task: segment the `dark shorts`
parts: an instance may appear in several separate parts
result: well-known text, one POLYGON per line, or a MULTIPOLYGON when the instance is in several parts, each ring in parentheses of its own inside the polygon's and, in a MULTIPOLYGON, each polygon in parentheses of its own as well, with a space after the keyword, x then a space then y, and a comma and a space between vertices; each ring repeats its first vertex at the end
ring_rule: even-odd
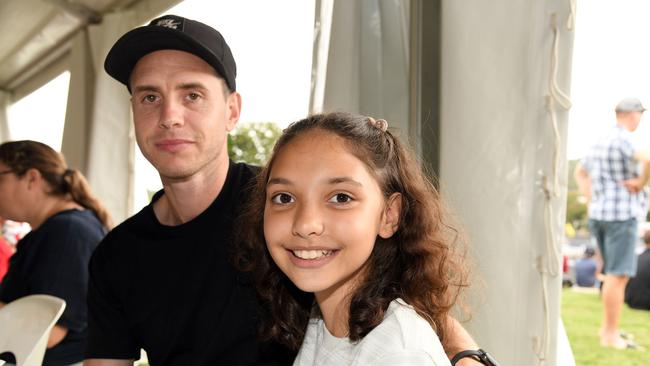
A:
POLYGON ((604 221, 589 219, 589 230, 591 234, 596 240, 603 259, 603 273, 607 274, 633 277, 636 273, 636 262, 635 249, 638 233, 636 219, 630 219, 623 221, 604 221))

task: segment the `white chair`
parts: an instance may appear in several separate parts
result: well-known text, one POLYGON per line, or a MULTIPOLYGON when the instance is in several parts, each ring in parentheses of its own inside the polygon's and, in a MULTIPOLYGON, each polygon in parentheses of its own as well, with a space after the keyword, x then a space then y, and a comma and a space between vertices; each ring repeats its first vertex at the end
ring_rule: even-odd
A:
POLYGON ((64 311, 66 304, 64 300, 53 296, 45 295, 30 295, 18 299, 7 304, 0 309, 0 353, 9 352, 14 354, 17 366, 41 366, 51 330, 64 311))

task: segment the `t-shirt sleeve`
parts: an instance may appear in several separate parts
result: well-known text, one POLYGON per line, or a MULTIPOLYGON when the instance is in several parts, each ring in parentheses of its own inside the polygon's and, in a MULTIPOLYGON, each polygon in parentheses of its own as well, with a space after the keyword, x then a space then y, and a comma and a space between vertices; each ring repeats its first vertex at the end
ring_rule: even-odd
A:
POLYGON ((448 359, 434 360, 431 355, 422 350, 401 350, 403 351, 396 352, 386 356, 374 363, 375 366, 449 366, 450 362, 448 359))
POLYGON ((113 259, 101 244, 91 258, 89 269, 90 274, 87 299, 88 307, 88 336, 85 356, 87 359, 94 358, 121 359, 139 359, 139 348, 130 329, 125 310, 124 293, 119 290, 125 290, 127 283, 119 285, 125 276, 116 269, 124 266, 116 266, 113 259))

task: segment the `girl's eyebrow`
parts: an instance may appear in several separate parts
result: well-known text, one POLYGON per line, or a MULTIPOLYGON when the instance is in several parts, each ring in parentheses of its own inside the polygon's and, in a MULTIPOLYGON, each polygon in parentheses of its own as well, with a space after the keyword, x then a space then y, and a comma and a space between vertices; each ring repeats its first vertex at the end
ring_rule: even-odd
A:
MULTIPOLYGON (((335 177, 327 180, 327 184, 334 185, 334 184, 347 183, 352 184, 358 186, 363 186, 363 184, 354 179, 350 177, 335 177)), ((268 187, 277 184, 290 185, 294 184, 286 178, 276 177, 269 179, 266 185, 268 187)))
POLYGON ((328 183, 331 184, 348 183, 353 184, 359 186, 363 186, 361 183, 354 179, 350 177, 336 177, 328 180, 328 183))
POLYGON ((266 185, 267 187, 275 184, 279 184, 290 185, 291 183, 292 182, 285 178, 276 178, 278 177, 269 179, 266 185))
MULTIPOLYGON (((327 184, 334 184, 347 183, 352 184, 356 186, 363 187, 362 183, 349 177, 335 177, 327 180, 327 184)), ((277 184, 292 185, 293 183, 289 179, 277 177, 275 178, 271 178, 266 184, 267 187, 277 184)))

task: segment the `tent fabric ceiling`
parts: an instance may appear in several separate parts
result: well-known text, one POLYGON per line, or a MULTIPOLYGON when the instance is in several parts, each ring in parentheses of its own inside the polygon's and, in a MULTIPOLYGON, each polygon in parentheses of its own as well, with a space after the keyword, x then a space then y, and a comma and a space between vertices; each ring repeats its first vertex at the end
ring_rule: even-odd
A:
POLYGON ((18 86, 35 67, 42 66, 43 62, 52 62, 69 50, 69 42, 73 35, 86 24, 100 21, 103 14, 120 9, 132 6, 142 0, 7 0, 0 2, 0 90, 12 90, 18 86))

